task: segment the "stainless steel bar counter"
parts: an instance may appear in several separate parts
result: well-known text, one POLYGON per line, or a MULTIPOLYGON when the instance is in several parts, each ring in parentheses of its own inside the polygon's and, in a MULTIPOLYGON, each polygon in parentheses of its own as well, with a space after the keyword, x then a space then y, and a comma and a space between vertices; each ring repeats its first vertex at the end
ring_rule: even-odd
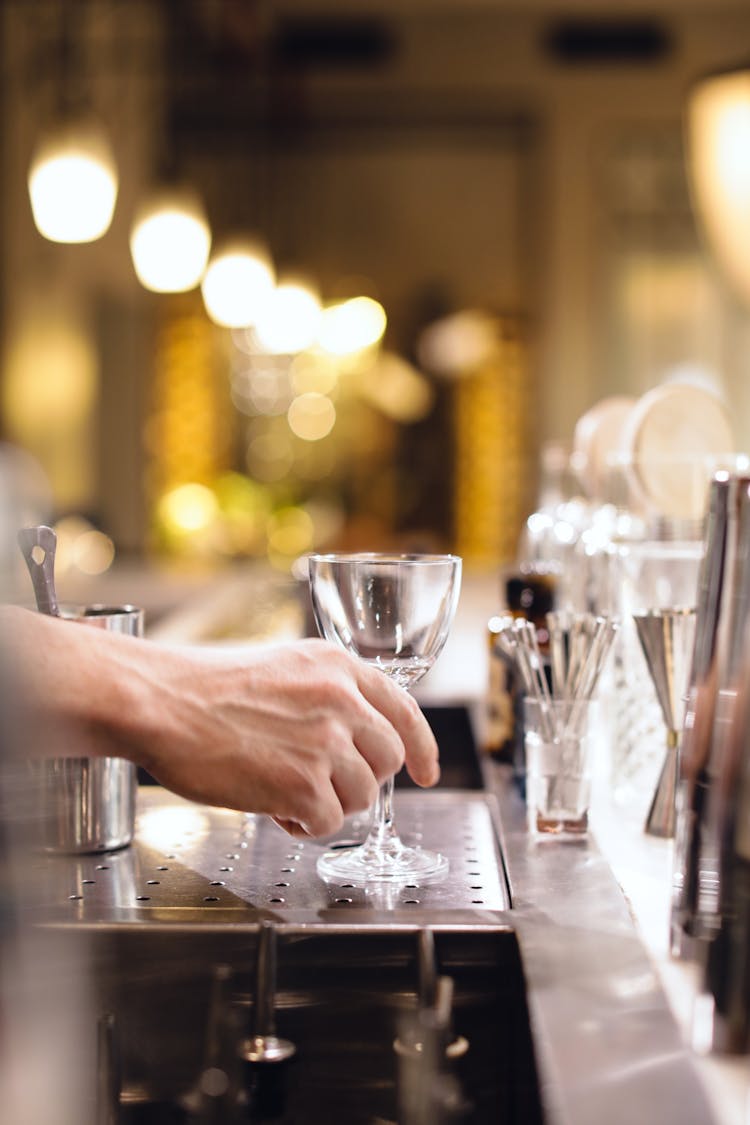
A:
MULTIPOLYGON (((470 1110, 452 1120, 558 1125, 744 1125, 742 1080, 733 1083, 730 1113, 722 1112, 728 1077, 746 1069, 742 1062, 709 1068, 687 1045, 664 988, 663 969, 639 926, 640 871, 625 858, 630 887, 617 865, 634 845, 621 832, 617 815, 602 814, 608 829, 571 842, 530 837, 521 799, 506 770, 483 757, 480 789, 396 792, 396 822, 405 841, 445 850, 452 868, 445 885, 368 892, 349 886, 326 887, 315 874, 315 857, 326 842, 297 844, 268 820, 189 804, 154 786, 140 787, 136 842, 124 850, 97 856, 36 858, 41 917, 57 955, 66 936, 88 942, 94 1013, 113 1009, 120 1023, 124 1106, 169 1099, 191 1086, 200 1070, 213 967, 230 966, 234 1004, 245 1032, 253 1017, 259 929, 270 921, 278 933, 278 1019, 280 1031, 297 1038, 297 1121, 393 1122, 398 1065, 393 1049, 394 1029, 419 1000, 419 934, 433 933, 440 971, 455 980, 454 1029, 470 1046, 456 1066, 470 1110)), ((484 625, 495 581, 467 583, 459 616, 444 657, 419 689, 422 704, 456 705, 480 711, 486 679, 484 625)), ((665 940, 669 890, 667 841, 642 840, 642 846, 658 852, 652 897, 660 903, 654 923, 665 940)), ((205 643, 217 616, 214 604, 197 613, 198 623, 169 625, 157 639, 167 643, 205 643)), ((247 580, 220 592, 233 618, 247 580)), ((345 835, 361 839, 365 825, 350 822, 345 835)))
MULTIPOLYGON (((415 941, 426 929, 435 935, 441 971, 455 978, 454 1031, 470 1041, 461 1081, 474 1113, 458 1120, 587 1125, 643 1123, 709 1125, 715 1121, 691 1052, 687 1048, 610 866, 591 838, 567 842, 533 839, 525 829, 525 810, 504 769, 485 764, 485 791, 396 791, 396 815, 405 840, 444 847, 452 869, 446 884, 375 891, 323 885, 313 867, 322 843, 297 844, 268 820, 189 804, 154 786, 140 787, 136 842, 129 848, 107 855, 40 859, 44 927, 89 940, 99 1007, 114 1011, 122 1030, 123 1104, 171 1098, 199 1068, 212 964, 230 964, 235 972, 235 1001, 251 1018, 258 925, 271 919, 279 936, 279 1024, 297 1038, 300 1058, 296 1079, 302 1103, 345 1095, 340 1091, 361 1081, 348 1102, 294 1120, 393 1121, 392 1033, 418 993, 415 941), (374 1055, 384 1073, 366 1075, 357 1068, 375 1029, 382 1040, 374 1055), (321 1059, 325 1049, 339 1060, 325 1088, 321 1059), (346 1051, 359 1038, 358 1051, 347 1061, 346 1051)), ((353 839, 363 831, 356 822, 346 826, 353 839)))
POLYGON ((503 770, 490 766, 485 772, 488 787, 496 794, 501 815, 502 843, 512 902, 511 916, 524 967, 532 1034, 547 1120, 575 1125, 670 1123, 685 1125, 708 1125, 716 1120, 691 1051, 685 1044, 657 972, 639 936, 622 890, 594 838, 566 841, 536 838, 527 832, 524 804, 503 770))

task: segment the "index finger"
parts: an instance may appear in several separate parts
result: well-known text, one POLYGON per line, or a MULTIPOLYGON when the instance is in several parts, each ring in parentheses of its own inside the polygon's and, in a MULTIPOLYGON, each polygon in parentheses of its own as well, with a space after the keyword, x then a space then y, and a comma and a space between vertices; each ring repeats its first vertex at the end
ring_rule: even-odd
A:
POLYGON ((385 673, 360 662, 357 666, 357 684, 364 698, 388 720, 400 736, 405 750, 405 761, 408 772, 417 785, 424 786, 436 785, 440 775, 438 746, 433 733, 416 700, 404 690, 388 679, 385 673))

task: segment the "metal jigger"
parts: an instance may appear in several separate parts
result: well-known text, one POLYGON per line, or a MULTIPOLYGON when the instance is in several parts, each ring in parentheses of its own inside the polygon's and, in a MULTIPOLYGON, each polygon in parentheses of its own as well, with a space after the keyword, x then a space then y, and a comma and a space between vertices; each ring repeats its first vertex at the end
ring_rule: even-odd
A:
POLYGON ((675 804, 679 765, 679 745, 684 713, 686 692, 695 636, 696 613, 692 607, 653 610, 633 615, 641 645, 661 709, 667 730, 667 749, 664 763, 646 821, 645 832, 660 837, 673 837, 675 829, 675 804))

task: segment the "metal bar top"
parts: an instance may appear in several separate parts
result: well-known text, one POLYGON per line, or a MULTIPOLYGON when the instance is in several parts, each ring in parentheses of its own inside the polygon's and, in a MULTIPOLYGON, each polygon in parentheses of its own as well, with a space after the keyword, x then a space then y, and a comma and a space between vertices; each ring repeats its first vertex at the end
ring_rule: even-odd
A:
MULTIPOLYGON (((394 931, 426 926, 474 932, 513 928, 520 951, 544 1116, 547 1125, 633 1125, 712 1125, 715 1120, 691 1052, 684 1044, 656 972, 637 933, 620 887, 593 838, 570 842, 534 839, 526 830, 524 806, 504 768, 485 763, 485 791, 400 791, 396 794, 398 822, 405 840, 442 848, 450 858, 451 874, 446 884, 369 893, 359 888, 326 886, 315 875, 314 860, 327 841, 298 844, 265 819, 194 805, 155 787, 140 787, 136 840, 130 848, 106 855, 40 858, 45 918, 55 925, 100 929, 253 928, 270 916, 279 932, 394 931)), ((346 827, 358 837, 367 826, 351 820, 346 827)))
POLYGON ((565 841, 533 837, 526 828, 526 808, 510 777, 509 767, 484 764, 485 785, 497 800, 501 826, 501 842, 512 901, 511 920, 520 948, 526 981, 528 1007, 546 1120, 557 1125, 628 1125, 712 1125, 716 1120, 690 1048, 685 1044, 658 975, 637 932, 628 905, 608 863, 592 837, 565 841))

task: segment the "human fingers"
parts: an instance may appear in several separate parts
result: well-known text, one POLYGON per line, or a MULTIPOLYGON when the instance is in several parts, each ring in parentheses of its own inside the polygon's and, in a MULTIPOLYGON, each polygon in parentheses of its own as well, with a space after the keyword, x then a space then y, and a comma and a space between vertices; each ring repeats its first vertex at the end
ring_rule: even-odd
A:
POLYGON ((290 836, 300 839, 308 839, 312 838, 310 832, 302 825, 297 821, 276 816, 270 818, 290 836))
POLYGON ((344 809, 333 782, 333 776, 320 776, 314 793, 306 793, 299 791, 293 796, 293 808, 288 817, 280 816, 280 820, 288 822, 291 827, 291 836, 330 836, 342 827, 344 820, 344 809))
POLYGON ((370 704, 385 717, 398 734, 403 745, 407 770, 414 781, 421 786, 435 785, 440 775, 438 760, 439 754, 435 737, 415 699, 388 679, 382 672, 360 663, 357 670, 357 680, 360 691, 370 704))
POLYGON ((339 829, 345 815, 368 808, 376 800, 380 780, 389 777, 403 762, 403 748, 398 736, 383 717, 376 712, 361 698, 353 715, 345 705, 336 720, 329 717, 314 726, 318 754, 316 767, 312 773, 305 772, 305 783, 309 777, 318 779, 310 786, 306 784, 296 787, 293 798, 296 806, 290 818, 297 821, 310 835, 317 836, 329 834, 339 829), (377 764, 378 776, 355 741, 355 728, 361 741, 371 741, 367 751, 377 764))
POLYGON ((378 781, 365 760, 358 753, 352 753, 349 757, 340 761, 333 771, 330 783, 336 799, 327 803, 316 801, 316 806, 307 812, 305 820, 290 817, 272 816, 273 820, 289 835, 304 839, 330 835, 339 830, 343 822, 343 816, 369 808, 377 798, 379 787, 378 781))
POLYGON ((405 749, 403 741, 397 730, 385 716, 362 697, 364 711, 359 721, 353 727, 353 739, 357 750, 369 767, 377 782, 381 784, 400 770, 405 763, 405 749))
MULTIPOLYGON (((372 716, 368 723, 381 737, 372 737, 373 745, 368 751, 379 764, 381 775, 377 777, 366 756, 353 741, 353 734, 346 724, 338 721, 318 727, 320 749, 325 751, 314 774, 318 778, 310 787, 306 775, 304 783, 291 785, 286 809, 278 809, 273 818, 288 834, 298 837, 318 837, 332 834, 340 828, 345 816, 370 807, 377 798, 380 780, 389 777, 403 763, 403 749, 400 740, 385 719, 363 703, 372 716), (389 739, 390 745, 384 753, 382 739, 389 739)), ((365 726, 360 726, 360 737, 366 742, 365 726)))
POLYGON ((342 757, 336 764, 332 773, 331 781, 345 815, 361 811, 370 807, 376 799, 379 791, 379 781, 365 758, 353 748, 353 752, 349 755, 342 757))

